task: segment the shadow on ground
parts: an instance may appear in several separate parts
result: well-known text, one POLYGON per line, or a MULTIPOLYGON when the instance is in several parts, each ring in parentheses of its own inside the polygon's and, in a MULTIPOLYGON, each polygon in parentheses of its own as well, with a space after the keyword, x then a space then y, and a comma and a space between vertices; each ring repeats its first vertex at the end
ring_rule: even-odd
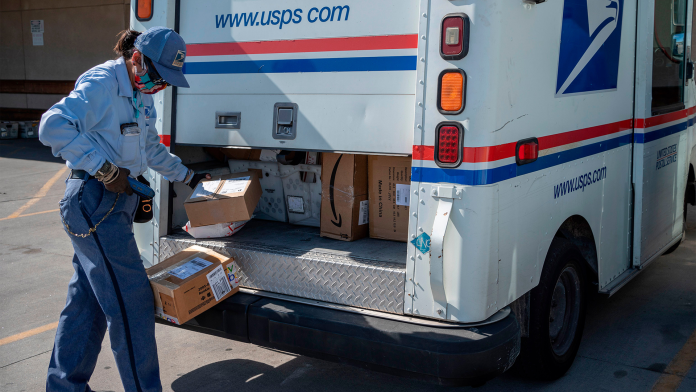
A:
POLYGON ((64 163, 64 160, 59 157, 55 157, 53 156, 49 147, 45 146, 37 139, 8 139, 0 140, 0 158, 4 158, 30 160, 48 162, 64 163))
POLYGON ((202 391, 217 392, 234 390, 243 392, 260 391, 323 391, 328 390, 341 392, 368 391, 385 391, 385 385, 389 385, 388 390, 411 391, 424 391, 439 390, 438 386, 424 383, 419 381, 361 369, 356 367, 350 367, 350 371, 346 372, 346 365, 322 361, 299 356, 276 367, 260 362, 246 359, 235 359, 216 362, 202 367, 181 376, 171 384, 171 389, 176 392, 202 391))
POLYGON ((175 392, 191 392, 195 391, 220 392, 233 390, 243 392, 270 391, 289 391, 308 392, 317 391, 348 392, 383 392, 390 391, 407 392, 466 391, 488 390, 488 387, 496 388, 506 384, 519 386, 520 390, 552 390, 559 385, 554 382, 538 382, 529 380, 507 373, 497 379, 485 384, 483 388, 461 387, 445 387, 413 379, 367 370, 357 367, 300 356, 275 367, 265 363, 247 359, 232 359, 208 364, 186 374, 182 374, 169 387, 175 392))

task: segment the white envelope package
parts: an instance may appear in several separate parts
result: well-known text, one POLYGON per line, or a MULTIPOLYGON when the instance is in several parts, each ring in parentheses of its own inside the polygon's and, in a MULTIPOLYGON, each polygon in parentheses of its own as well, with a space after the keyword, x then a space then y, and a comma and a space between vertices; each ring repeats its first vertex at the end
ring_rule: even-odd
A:
POLYGON ((196 227, 191 227, 190 221, 182 228, 195 238, 215 238, 231 236, 240 230, 248 221, 246 221, 242 221, 230 223, 224 223, 212 225, 196 227))

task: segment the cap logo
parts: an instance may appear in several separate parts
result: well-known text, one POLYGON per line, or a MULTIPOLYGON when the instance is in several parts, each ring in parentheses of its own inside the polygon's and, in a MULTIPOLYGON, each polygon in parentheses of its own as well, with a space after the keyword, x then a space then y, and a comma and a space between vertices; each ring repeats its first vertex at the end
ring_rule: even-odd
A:
POLYGON ((172 65, 178 67, 183 67, 184 61, 186 56, 184 51, 180 50, 178 50, 172 65))

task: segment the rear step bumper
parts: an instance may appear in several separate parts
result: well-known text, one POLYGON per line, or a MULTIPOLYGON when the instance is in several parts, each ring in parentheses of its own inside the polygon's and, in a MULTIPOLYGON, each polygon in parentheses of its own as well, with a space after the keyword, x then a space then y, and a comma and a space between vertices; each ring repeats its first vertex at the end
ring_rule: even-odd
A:
MULTIPOLYGON (((374 370, 415 378, 446 385, 463 385, 478 384, 501 374, 512 366, 520 350, 520 328, 513 313, 500 321, 485 326, 457 328, 440 328, 413 324, 242 293, 238 293, 197 317, 183 328, 317 358, 347 363, 374 370)), ((165 321, 159 320, 164 324, 172 325, 165 321)))

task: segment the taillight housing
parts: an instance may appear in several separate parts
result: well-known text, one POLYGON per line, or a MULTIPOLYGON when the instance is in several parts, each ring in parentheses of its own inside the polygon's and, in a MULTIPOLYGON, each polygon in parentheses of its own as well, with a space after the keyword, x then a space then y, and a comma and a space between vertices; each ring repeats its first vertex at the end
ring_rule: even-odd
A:
POLYGON ((537 138, 529 138, 518 141, 516 147, 516 162, 519 166, 531 163, 537 160, 539 155, 539 143, 537 138))
POLYGON ((470 21, 468 16, 462 12, 455 14, 450 14, 444 17, 441 24, 441 34, 440 53, 443 59, 450 60, 458 60, 463 58, 468 54, 469 46, 470 21))
POLYGON ((153 4, 154 0, 136 0, 136 4, 135 11, 136 19, 140 21, 148 21, 152 19, 153 13, 153 4))
POLYGON ((445 114, 459 114, 464 110, 466 102, 466 86, 467 80, 465 72, 460 69, 450 69, 440 72, 439 79, 437 105, 439 112, 445 114))
POLYGON ((453 122, 445 122, 439 124, 436 130, 435 151, 434 158, 438 166, 445 167, 457 167, 461 164, 463 151, 463 138, 464 134, 461 124, 453 122))

